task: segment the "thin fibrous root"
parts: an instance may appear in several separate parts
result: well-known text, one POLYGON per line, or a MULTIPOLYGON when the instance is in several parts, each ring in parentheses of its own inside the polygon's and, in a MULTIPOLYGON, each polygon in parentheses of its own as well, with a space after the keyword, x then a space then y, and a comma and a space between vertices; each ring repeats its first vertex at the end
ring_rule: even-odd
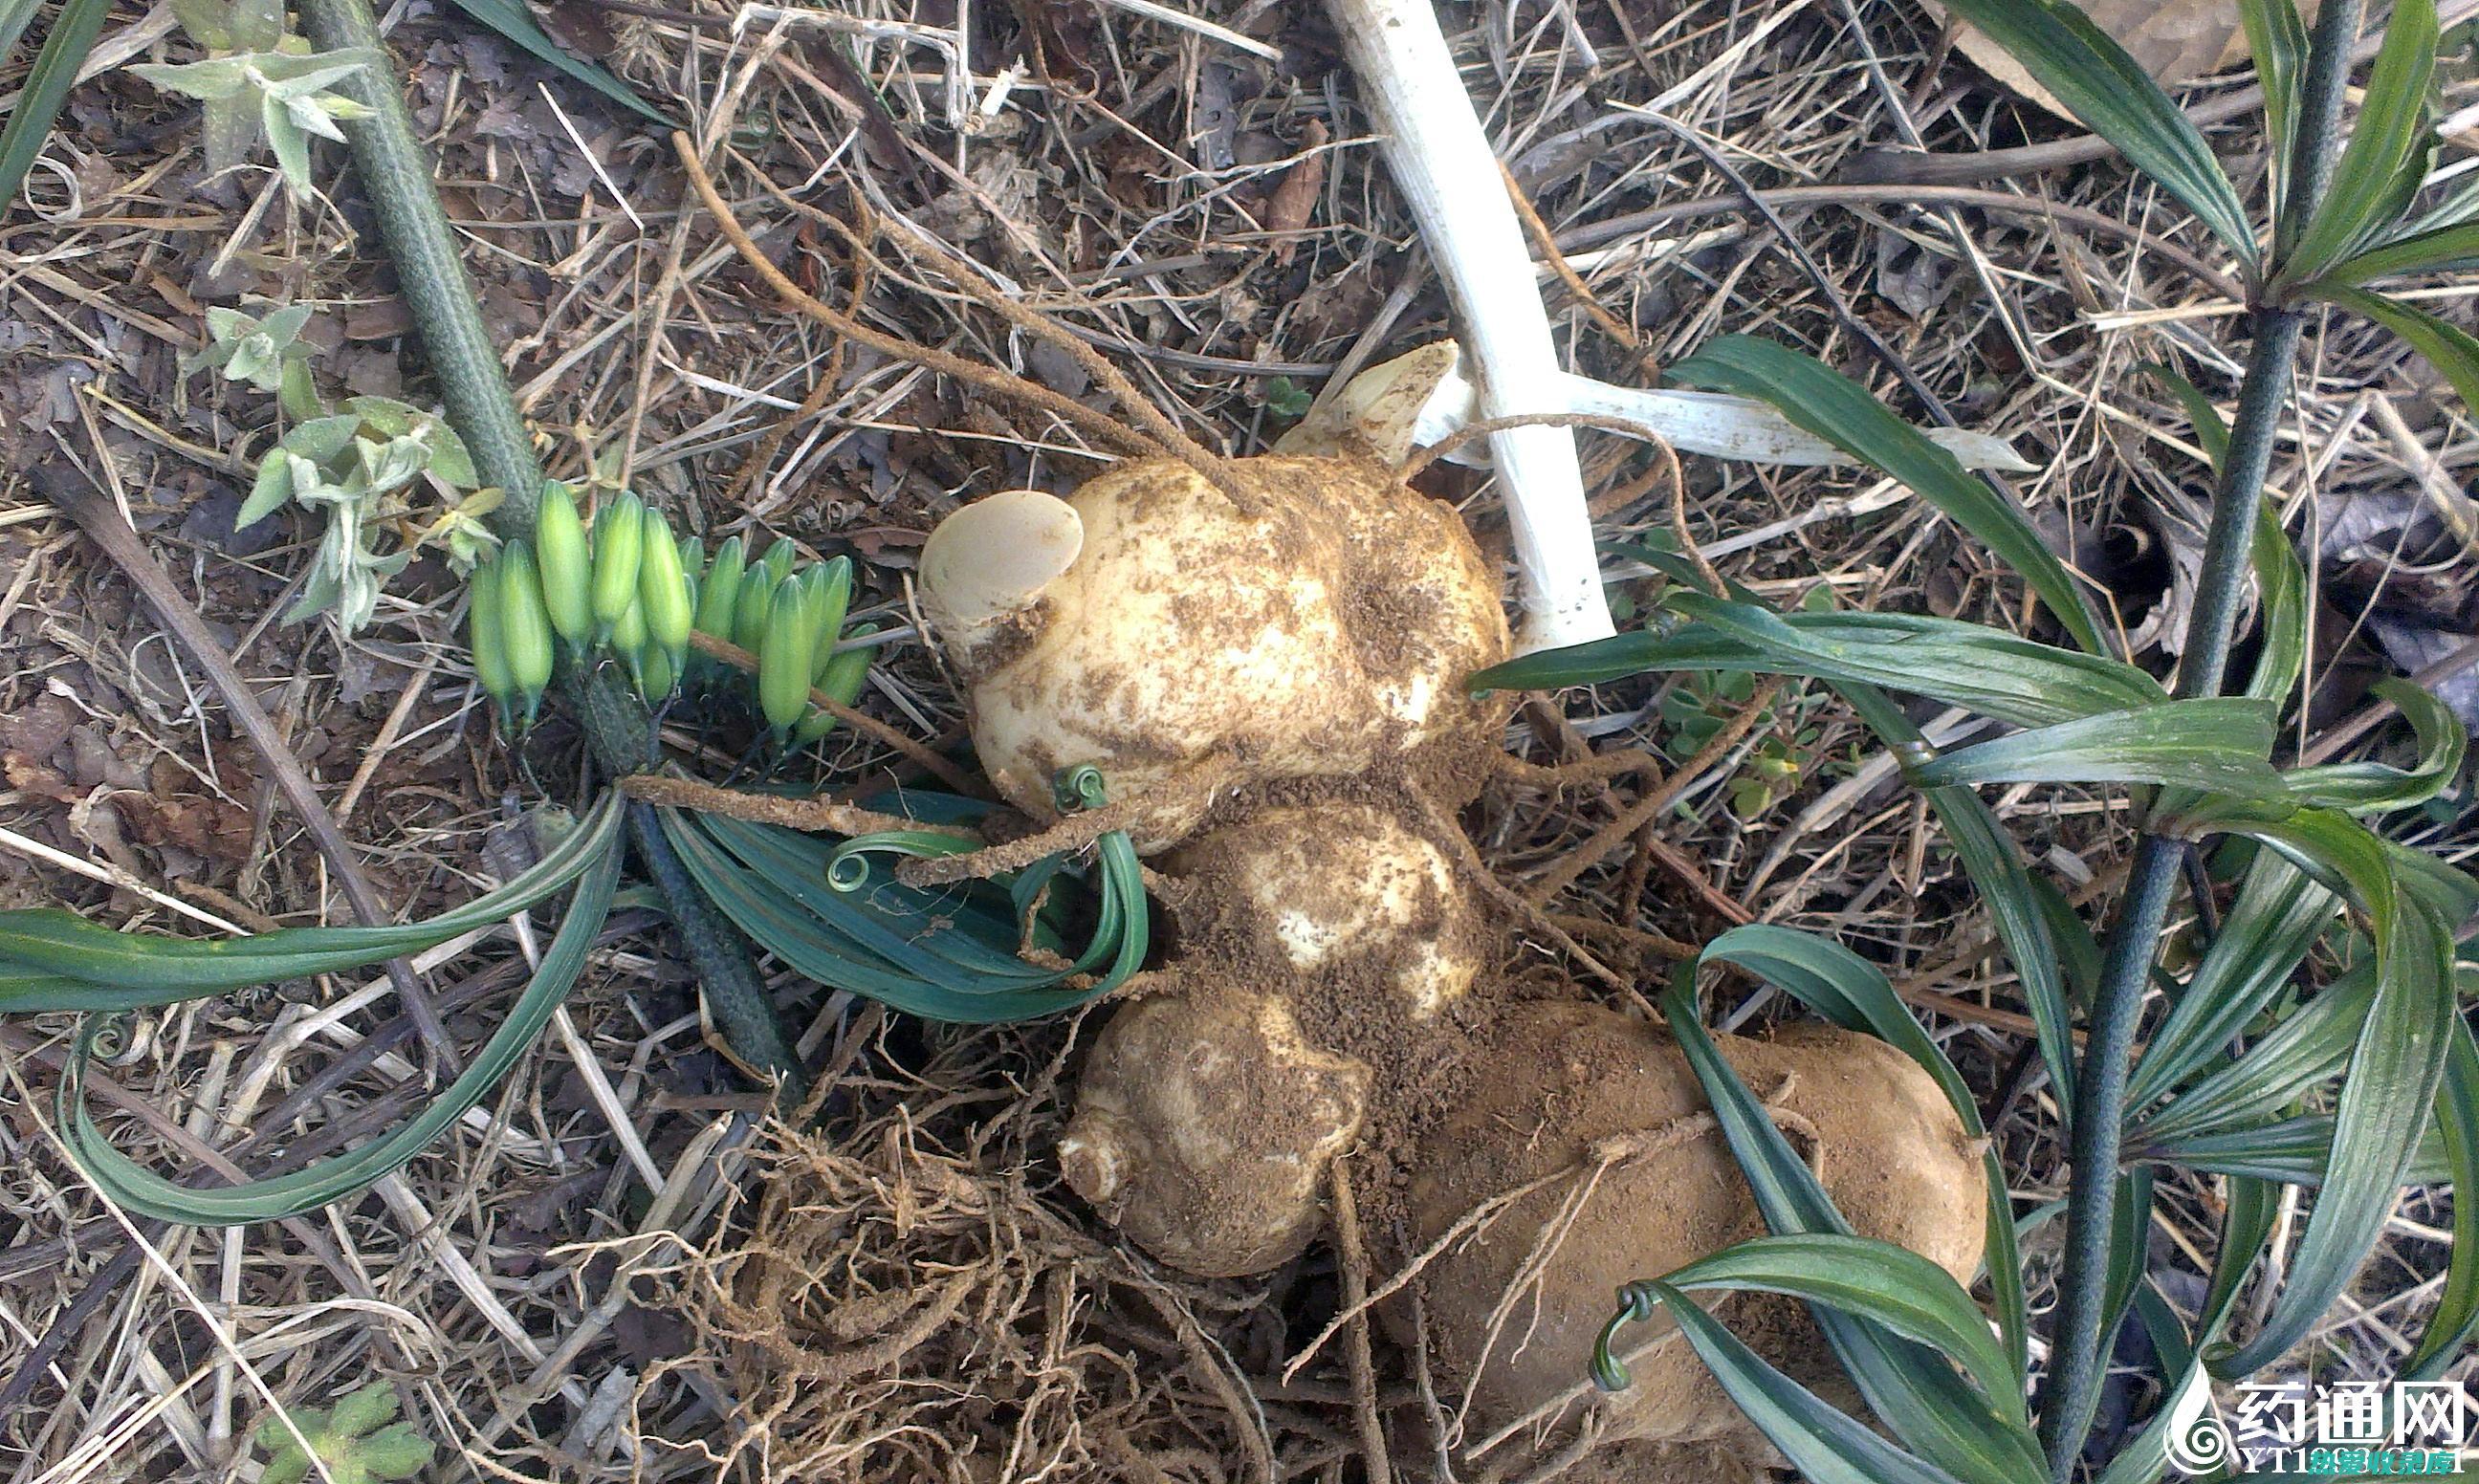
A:
POLYGON ((961 855, 906 860, 895 869, 899 882, 915 888, 948 884, 968 880, 984 880, 1003 873, 1025 869, 1052 856, 1083 850, 1113 830, 1121 829, 1137 810, 1133 801, 1109 804, 1067 816, 1033 835, 961 855))
POLYGON ((954 354, 918 345, 868 326, 802 290, 762 252, 721 196, 687 133, 675 131, 673 141, 692 187, 727 240, 783 303, 853 341, 1003 399, 1042 411, 1098 437, 1120 451, 1155 458, 1171 453, 1154 439, 1113 419, 1027 379, 971 362, 954 354))
POLYGON ((661 806, 680 808, 799 831, 855 836, 886 832, 907 832, 944 834, 978 843, 980 837, 965 831, 947 828, 820 798, 805 798, 739 791, 685 778, 641 773, 619 780, 618 786, 631 798, 661 806))

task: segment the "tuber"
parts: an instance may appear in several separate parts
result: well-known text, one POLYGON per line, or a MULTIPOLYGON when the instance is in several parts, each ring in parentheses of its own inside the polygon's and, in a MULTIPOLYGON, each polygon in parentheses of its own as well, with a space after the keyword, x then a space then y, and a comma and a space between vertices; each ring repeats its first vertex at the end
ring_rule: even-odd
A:
POLYGON ((1509 640, 1495 579, 1456 516, 1365 459, 1263 457, 1229 462, 1227 477, 1248 507, 1184 462, 1140 460, 1090 480, 1066 500, 1025 490, 969 505, 935 528, 920 555, 921 608, 963 682, 980 763, 1000 794, 1038 820, 1051 818, 1050 779, 1076 764, 1099 765, 1116 800, 1139 801, 1130 832, 1145 854, 1167 848, 1197 827, 1216 792, 1254 781, 1352 775, 1477 743, 1485 706, 1463 694, 1461 678, 1505 655, 1509 640))
MULTIPOLYGON (((1591 1350, 1620 1289, 1764 1230, 1753 1202, 1682 1053, 1667 1034, 1509 968, 1523 909, 1489 879, 1454 822, 1497 751, 1505 703, 1470 698, 1464 680, 1509 647, 1495 578, 1454 512, 1404 484, 1385 425, 1421 379, 1407 366, 1316 430, 1320 450, 1227 462, 1219 478, 1187 461, 1141 459, 1091 480, 1067 499, 1021 489, 970 504, 938 525, 920 556, 921 612, 958 678, 983 767, 998 792, 1039 828, 1057 820, 1049 780, 1079 763, 1102 770, 1116 819, 1153 860, 1174 928, 1161 964, 1132 983, 1087 1052, 1059 1154, 1066 1184, 1160 1262, 1203 1277, 1262 1274, 1299 1256, 1318 1236, 1343 1154, 1379 1266, 1407 1267, 1465 1446, 1570 1440, 1589 1413, 1597 1439, 1624 1446, 1711 1446, 1719 1461, 1748 1458, 1746 1426, 1674 1332, 1656 1325, 1631 1357, 1638 1385, 1597 1406, 1589 1400, 1591 1350)), ((1837 1030, 1797 1026, 1770 1041, 1720 1037, 1723 1054, 1767 1103, 1859 1233, 1909 1245, 1967 1281, 1980 1262, 1984 1192, 1978 1155, 1934 1081, 1886 1044, 1837 1030)), ((1795 1302, 1738 1294, 1725 1312, 1763 1353, 1820 1385, 1831 1382, 1811 1320, 1795 1302)), ((1398 1293, 1380 1316, 1399 1331, 1414 1293, 1398 1293)))

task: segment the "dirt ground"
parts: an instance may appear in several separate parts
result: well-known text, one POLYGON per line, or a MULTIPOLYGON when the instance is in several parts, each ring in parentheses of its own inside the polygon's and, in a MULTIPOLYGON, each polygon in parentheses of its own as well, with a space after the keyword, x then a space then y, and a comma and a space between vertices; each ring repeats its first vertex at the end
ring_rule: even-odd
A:
MULTIPOLYGON (((704 1037, 688 977, 652 911, 616 914, 560 1027, 449 1138, 364 1197, 295 1221, 212 1233, 129 1225, 62 1158, 51 1119, 65 1016, 0 1028, 0 1476, 10 1480, 253 1479, 269 1397, 309 1406, 383 1376, 458 1480, 1337 1480, 1365 1478, 1343 1344, 1289 1367, 1339 1306, 1335 1260, 1319 1248, 1262 1280, 1189 1281, 1127 1248, 1061 1185, 1052 1154, 1083 1019, 972 1032, 902 1020, 785 975, 780 1001, 830 1087, 809 1133, 786 1132, 704 1037)), ((38 491, 46 468, 99 480, 281 729, 393 912, 467 901, 494 871, 489 835, 520 802, 575 790, 579 739, 555 718, 516 756, 495 739, 449 618, 458 586, 434 553, 396 576, 366 630, 283 624, 318 531, 294 514, 234 529, 273 399, 183 369, 210 308, 306 301, 329 389, 427 400, 424 362, 341 149, 318 155, 322 197, 295 203, 264 167, 203 179, 196 109, 116 65, 188 55, 165 10, 120 5, 23 205, 0 230, 0 905, 65 904, 115 925, 174 930, 345 920, 339 887, 183 643, 38 491)), ((1634 382, 1724 330, 1801 344, 1919 415, 1844 316, 1873 326, 1964 424, 2005 434, 2040 468, 2016 486, 2159 670, 2200 537, 2204 486, 2183 416, 2138 368, 2167 360, 2226 404, 2237 379, 2230 302, 2177 257, 2211 250, 2174 206, 2107 157, 1924 190, 1882 157, 1909 141, 1958 153, 2081 138, 1963 61, 1911 0, 1489 3, 1442 8, 1497 150, 1593 297, 1545 283, 1575 368, 1634 382), (1659 117, 1682 121, 1754 186, 1813 188, 1778 212, 1815 270, 1659 117)), ((901 213, 1112 356, 1184 428, 1235 453, 1260 450, 1327 379, 1452 332, 1441 291, 1382 166, 1320 8, 1283 0, 1190 0, 1191 27, 1093 0, 860 0, 802 17, 714 0, 553 0, 543 20, 699 133, 734 209, 796 280, 839 302, 856 292, 855 263, 814 214, 901 213)), ((411 0, 384 15, 490 322, 552 473, 612 473, 707 539, 786 536, 859 564, 856 618, 907 624, 907 579, 924 534, 958 503, 1003 487, 1066 488, 1099 468, 1071 428, 975 399, 789 316, 694 213, 664 131, 547 69, 450 8, 411 0)), ((1648 829, 1599 839, 1649 780, 1550 794, 1496 783, 1464 819, 1488 862, 1519 889, 1588 854, 1553 909, 1690 943, 1756 918, 1833 934, 1890 969, 1980 1091, 2025 1202, 2062 1193, 2056 1116, 1967 885, 1927 816, 1849 717, 1796 686, 1648 829), (1746 789, 1751 762, 1788 764, 1777 787, 1746 789)), ((2461 483, 2479 447, 2426 366, 2359 325, 2318 337, 2273 481, 2319 585, 2314 704, 2299 748, 2360 709, 2367 678, 2453 657, 2477 630, 2461 483)), ((379 978, 210 1000, 143 1023, 92 1089, 120 1145, 168 1170, 308 1158, 398 1121, 421 1097, 411 1029, 379 978)), ((1708 557, 1766 596, 2020 622, 2020 593, 1931 509, 1876 480, 1689 461, 1690 527, 1708 557)), ((1735 698, 1638 681, 1523 707, 1508 743, 1536 762, 1634 745, 1684 760, 1735 698)), ((962 299, 887 242, 856 282, 875 324, 1091 399, 1084 370, 962 299)), ((2385 1251, 2320 1343, 2343 1366, 2388 1374, 2438 1287, 2445 1195, 2413 1191, 2385 1251)), ((2122 792, 2017 789, 1996 800, 2035 864, 2080 902, 2112 890, 2126 839, 2122 792)), ((1396 1476, 1506 1477, 1506 1464, 1440 1454, 1442 1406, 1417 1358, 1383 1353, 1376 1400, 1403 1416, 1396 1476)), ((1641 444, 1581 435, 1604 541, 1668 539, 1641 444)), ((938 669, 909 642, 878 673, 865 708, 924 740, 961 720, 938 669)), ((502 945, 423 965, 457 1039, 478 1044, 515 982, 502 945)), ((2219 1212, 2208 1187, 2163 1179, 2159 1258, 2192 1271, 2219 1212)), ((1461 502, 1486 545, 1504 525, 1484 479, 1440 465, 1423 486, 1461 502)), ((838 784, 887 778, 894 753, 846 741, 838 784)), ((2460 860, 2466 822, 2441 808, 2416 837, 2460 860)), ((1740 986, 1723 1000, 1728 1026, 1779 1012, 1740 986)), ((2472 719, 2479 694, 2458 669, 2438 684, 2472 719)), ((2236 161, 2255 148, 2245 115, 2215 142, 2236 161)))

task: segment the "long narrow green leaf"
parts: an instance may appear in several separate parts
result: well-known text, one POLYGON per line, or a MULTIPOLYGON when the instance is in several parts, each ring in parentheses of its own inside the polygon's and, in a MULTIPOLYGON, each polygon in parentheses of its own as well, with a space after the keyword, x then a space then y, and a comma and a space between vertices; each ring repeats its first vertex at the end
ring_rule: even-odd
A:
POLYGON ((571 989, 609 911, 622 859, 617 838, 607 838, 589 862, 564 919, 524 991, 470 1066, 415 1118, 387 1136, 291 1173, 220 1189, 192 1189, 168 1180, 115 1150, 93 1120, 83 1094, 85 1071, 100 1022, 91 1018, 82 1027, 60 1087, 58 1114, 69 1153, 83 1173, 115 1203, 135 1215, 189 1224, 225 1226, 294 1216, 354 1194, 406 1164, 491 1091, 533 1041, 571 989))
POLYGON ((2372 963, 2332 985, 2285 1018, 2243 1054, 2186 1087, 2157 1113, 2139 1121, 2129 1136, 2152 1141, 2165 1141, 2268 1121, 2287 1112, 2311 1089, 2328 1081, 2346 1066, 2375 995, 2376 981, 2372 963))
POLYGON ((2056 0, 1950 0, 1950 9, 1996 40, 2074 115, 2181 201, 2244 263, 2258 262, 2259 249, 2238 196, 2199 132, 2140 65, 2074 6, 2056 0))
POLYGON ((0 0, 0 62, 5 62, 12 56, 18 41, 41 8, 41 0, 0 0))
MULTIPOLYGON (((800 832, 674 810, 661 813, 665 832, 699 885, 744 933, 805 976, 927 1018, 964 1024, 1031 1019, 1080 1005, 1118 985, 1141 965, 1150 934, 1140 868, 1124 834, 1115 832, 1100 841, 1096 922, 1082 956, 1036 964, 1018 955, 1020 910, 1008 908, 1009 894, 985 885, 929 892, 904 886, 880 865, 800 832), (861 874, 849 885, 832 884, 831 878, 856 868, 861 874)), ((1055 863, 1023 872, 1016 884, 1030 897, 1035 886, 1059 880, 1055 863)))
POLYGON ((2331 187, 2293 246, 2277 266, 2277 283, 2294 285, 2314 281, 2344 258, 2352 244, 2372 226, 2382 225, 2381 209, 2396 185, 2424 126, 2439 35, 2436 0, 2395 0, 2382 45, 2368 78, 2362 112, 2333 176, 2331 187))
POLYGON ((2227 1177, 2224 1216, 2220 1228, 2214 1267, 2200 1314, 2196 1334, 2196 1349, 2210 1349, 2225 1329, 2248 1273, 2268 1249, 2269 1237, 2280 1216, 2280 1184, 2240 1174, 2227 1177))
POLYGON ((564 888, 605 852, 622 829, 622 800, 610 793, 533 867, 506 884, 434 918, 399 925, 287 929, 230 939, 180 939, 146 934, 124 934, 59 909, 38 908, 0 913, 0 1012, 138 1008, 169 1004, 243 987, 367 966, 501 921, 564 888))
POLYGON ((2010 1365, 1977 1306, 1946 1271, 1927 1258, 1893 1243, 1853 1237, 1816 1233, 1758 1238, 1742 1241, 1674 1270, 1658 1281, 1676 1290, 1752 1290, 1802 1298, 1883 1326, 1956 1362, 1988 1398, 2027 1428, 2024 1375, 2010 1365))
MULTIPOLYGON (((1976 1101, 1957 1069, 1915 1020, 1880 969, 1842 945, 1817 935, 1767 924, 1751 924, 1729 930, 1706 945, 1698 963, 1728 962, 1750 971, 1843 1028, 1873 1035, 1905 1053, 1935 1079, 1970 1138, 1983 1141, 1987 1135, 1976 1101)), ((1992 1144, 1981 1155, 1988 1194, 1984 1261, 2013 1372, 2020 1376, 2027 1369, 2029 1312, 2006 1175, 1992 1144)))
POLYGON ((2334 1139, 2325 1186, 2291 1262, 2287 1282, 2262 1331, 2213 1366, 2217 1374, 2246 1374, 2268 1364, 2303 1338, 2351 1280, 2382 1231, 2430 1124, 2458 1013, 2451 980, 2452 940, 2427 904, 2395 888, 2381 843, 2355 822, 2330 811, 2302 809, 2287 820, 2246 823, 2240 831, 2293 854, 2319 859, 2341 877, 2373 924, 2378 987, 2335 1103, 2334 1139))
POLYGON ((2304 568, 2281 525, 2277 511, 2268 505, 2260 515, 2252 545, 2254 570, 2262 600, 2260 626, 2263 645, 2243 694, 2280 706, 2296 684, 2303 667, 2309 626, 2304 568))
POLYGON ((2341 909, 2339 899, 2280 855, 2260 850, 2211 947, 2185 986, 2176 992, 2170 1012, 2145 1047, 2133 1071, 2126 1107, 2135 1116, 2204 1066, 2270 1003, 2341 909))
POLYGON ((2210 1379, 2205 1368, 2189 1359, 2175 1369, 2179 1381, 2170 1388, 2162 1405, 2137 1436, 2127 1444, 2099 1475, 2093 1484, 2156 1484, 2169 1473, 2169 1449, 2174 1436, 2203 1414, 2211 1401, 2210 1379))
MULTIPOLYGON (((2309 46, 2306 27, 2293 0, 2237 0, 2237 9, 2264 98, 2268 163, 2270 217, 2279 225, 2286 220, 2289 163, 2293 155, 2300 79, 2309 46)), ((2276 237, 2281 248, 2287 246, 2286 237, 2276 237)))
POLYGON ((2125 782, 2184 785, 2211 792, 2253 797, 2280 797, 2287 788, 2268 760, 2274 740, 2274 716, 2270 704, 2235 697, 2171 701, 2057 724, 1960 749, 1911 768, 1910 779, 1919 787, 1963 786, 2028 781, 2125 782))
MULTIPOLYGON (((2072 919, 2052 920, 2016 846, 1985 801, 1968 788, 1937 788, 1925 795, 1991 917, 1994 930, 2017 974, 2043 1060, 2052 1077, 2052 1090, 2071 1119, 2076 1073, 2064 964, 2097 958, 2098 949, 2087 929, 2072 919), (2060 934, 2076 934, 2078 941, 2062 943, 2060 934)), ((1923 736, 1882 692, 1863 685, 1838 688, 1865 724, 1897 752, 1925 745, 1923 736)))
POLYGON ((2139 1165, 2121 1174, 2112 1207, 2112 1224, 2107 1256, 2104 1289, 2104 1317, 2101 1333, 2105 1336, 2115 1336, 2148 1271, 2150 1229, 2154 1211, 2154 1172, 2139 1165))
POLYGON ((2418 746, 2418 759, 2407 770, 2372 762, 2351 762, 2297 768, 2285 776, 2292 795, 2302 802, 2361 812, 2397 809, 2424 803, 2450 785, 2461 770, 2467 740, 2466 730, 2453 711, 2432 692, 2406 679, 2389 677, 2377 679, 2371 687, 2380 698, 2391 703, 2411 724, 2418 746))
POLYGON ((1802 429, 1899 480, 1977 538, 2020 574, 2087 653, 2108 652, 2076 578, 2040 539, 2023 509, 1964 471, 1953 455, 1891 413, 1860 385, 1813 358, 1772 343, 1744 336, 1723 336, 1670 368, 1669 375, 1680 383, 1766 400, 1802 429))
POLYGON ((1475 690, 1546 688, 1593 683, 1649 670, 1720 670, 1802 676, 1842 685, 1857 683, 1930 697, 2030 728, 2162 703, 2167 695, 2149 675, 2120 662, 2024 640, 1977 625, 1916 615, 1878 613, 1774 613, 1755 605, 1684 594, 1673 597, 1672 605, 1694 622, 1668 633, 1633 633, 1526 656, 1481 672, 1469 682, 1475 690))
MULTIPOLYGON (((2211 470, 2217 474, 2225 461, 2230 439, 2230 426, 2211 401, 2189 379, 2161 362, 2143 362, 2135 368, 2153 377, 2170 391, 2187 414, 2194 437, 2211 470)), ((2270 3, 2287 3, 2287 0, 2270 0, 2270 3)), ((2260 5, 2267 0, 2251 0, 2260 5)))
POLYGON ((602 65, 578 59, 557 46, 520 0, 454 0, 459 9, 527 52, 571 78, 635 112, 649 121, 666 127, 676 127, 675 121, 602 65))
POLYGON ((2395 239, 2353 257, 2332 269, 2318 280, 2321 285, 2357 286, 2387 277, 2414 273, 2462 272, 2479 264, 2479 223, 2464 221, 2395 239))
POLYGON ((2307 285, 2302 293, 2369 318, 2404 340, 2448 380, 2466 408, 2479 409, 2479 340, 2438 318, 2374 293, 2325 282, 2307 285))
POLYGON ((2457 1017, 2446 1073, 2439 1093, 2436 1128, 2454 1188, 2451 1250, 2444 1286, 2419 1344, 2400 1369, 2403 1380, 2434 1380, 2465 1355, 2479 1331, 2479 1051, 2467 1022, 2457 1017))
POLYGON ((94 43, 109 12, 109 0, 63 0, 14 105, 0 125, 0 217, 14 206, 20 189, 94 43))
MULTIPOLYGON (((1862 1424, 1830 1407, 1760 1357, 1677 1290, 1656 1283, 1646 1285, 1647 1293, 1669 1310, 1678 1329, 1746 1416, 1812 1484, 1961 1484, 1955 1474, 1898 1448, 1862 1424)), ((1971 1475, 1972 1484, 2035 1480, 2039 1474, 1971 1475)))
MULTIPOLYGON (((2243 1176, 2304 1189, 2319 1189, 2327 1183, 2334 1138, 2335 1119, 2329 1114, 2307 1114, 2258 1127, 2197 1136, 2172 1144, 2140 1147, 2128 1156, 2150 1164, 2229 1176, 2243 1176)), ((2442 1184, 2454 1179, 2452 1160, 2439 1130, 2430 1126, 2399 1179, 2402 1186, 2442 1184)))
MULTIPOLYGON (((1906 1446, 1928 1460, 1968 1480, 2044 1480, 2038 1446, 2028 1430, 2010 1422, 1934 1352, 1879 1327, 1822 1306, 1810 1309, 1846 1371, 1879 1420, 1906 1446)), ((1699 1019, 1684 974, 1662 1002, 1673 1033, 1699 1080, 1769 1228, 1777 1235, 1815 1233, 1854 1235, 1817 1177, 1776 1126, 1768 1113, 1717 1050, 1699 1019)))

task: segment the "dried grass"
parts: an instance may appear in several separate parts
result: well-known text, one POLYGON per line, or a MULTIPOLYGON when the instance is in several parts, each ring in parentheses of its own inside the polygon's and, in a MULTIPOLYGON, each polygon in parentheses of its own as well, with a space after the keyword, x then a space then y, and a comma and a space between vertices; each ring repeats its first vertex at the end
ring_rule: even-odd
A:
MULTIPOLYGON (((859 1036, 853 1003, 783 985, 811 1047, 850 1053, 814 1129, 767 1128, 712 1050, 656 924, 624 913, 572 1004, 577 1042, 546 1045, 494 1101, 382 1191, 307 1220, 228 1233, 130 1231, 64 1164, 48 1121, 63 1023, 9 1027, 0 1102, 0 1376, 27 1373, 23 1401, 0 1420, 0 1476, 11 1482, 249 1477, 243 1440, 274 1401, 319 1406, 375 1373, 393 1379, 458 1478, 1119 1480, 1359 1477, 1359 1410, 1341 1352, 1285 1383, 1280 1365, 1338 1309, 1339 1275, 1319 1255, 1253 1285, 1171 1282, 1110 1240, 1049 1174, 1065 1028, 859 1036)), ((454 585, 418 565, 357 641, 275 627, 306 550, 231 537, 228 517, 268 412, 174 373, 205 305, 260 294, 319 299, 342 336, 323 364, 360 390, 421 380, 371 243, 334 200, 296 208, 260 172, 199 188, 192 109, 109 72, 83 90, 57 150, 79 215, 0 227, 0 898, 62 902, 134 928, 343 919, 342 899, 191 661, 26 481, 35 463, 73 463, 115 495, 235 657, 396 911, 470 894, 501 797, 567 787, 575 738, 549 728, 517 771, 486 732, 450 625, 454 585)), ((1449 328, 1311 6, 1246 0, 1190 6, 1219 27, 1281 45, 1282 63, 1109 6, 976 6, 973 45, 958 50, 947 6, 862 0, 818 32, 693 0, 605 11, 621 69, 686 113, 733 208, 795 283, 839 304, 854 279, 811 211, 907 219, 1112 359, 1179 430, 1234 453, 1270 438, 1269 378, 1338 375, 1449 328), (1269 230, 1277 191, 1316 148, 1325 178, 1304 227, 1269 230)), ((2234 386, 2228 305, 2171 260, 2076 222, 2095 211, 2208 253, 2171 206, 2109 163, 1987 184, 2022 205, 2000 212, 1833 180, 1863 149, 1914 135, 1946 151, 2016 143, 2025 110, 1991 95, 1908 4, 1641 5, 1470 8, 1467 76, 1514 173, 1596 302, 1563 309, 1577 369, 1626 378, 1725 328, 1795 341, 1889 390, 1822 291, 1647 110, 1687 125, 1757 184, 1825 186, 1784 216, 1833 285, 1939 398, 2046 461, 2022 496, 2088 532, 2197 527, 2200 489, 2179 420, 2130 370, 2170 356, 2215 395, 2234 386)), ((683 202, 664 141, 580 97, 552 113, 533 72, 460 21, 417 12, 395 38, 521 397, 564 476, 598 455, 706 536, 786 534, 864 559, 862 616, 903 625, 910 552, 936 518, 978 492, 1075 480, 1109 456, 1058 420, 988 404, 782 311, 683 202)), ((1753 820, 1730 811, 1725 783, 1762 728, 1553 905, 1624 930, 1611 955, 1756 918, 1838 934, 1940 1007, 1935 1032, 1987 1097, 2020 1193, 2056 1194, 2062 1153, 1981 917, 1919 804, 1882 778, 1825 776, 1753 820)), ((123 1144, 171 1169, 299 1159, 398 1117, 420 1093, 411 1032, 381 981, 205 1003, 145 1024, 96 1089, 123 1144)), ((1924 505, 1843 475, 1691 465, 1685 501, 1698 544, 1730 576, 1783 599, 1822 581, 1844 604, 2019 617, 2020 595, 1924 505)), ((2469 468, 2475 448, 2418 365, 2356 329, 2320 340, 2273 483, 2308 525, 2339 501, 2469 468), (2390 397, 2421 459, 2366 410, 2390 397)), ((881 241, 860 316, 882 330, 1089 398, 1089 377, 963 298, 896 235, 881 241)), ((1471 819, 1483 857, 1522 893, 1663 782, 1650 773, 1557 791, 1502 781, 1471 819)), ((2415 1192, 2364 1290, 2324 1338, 2357 1369, 2381 1374, 2435 1294, 2446 1196, 2415 1192)), ((2035 859, 2068 885, 2108 877, 2126 841, 2121 797, 2015 789, 1996 801, 2035 859)), ((1542 766, 1667 740, 1651 685, 1525 714, 1514 749, 1542 766)), ((451 1032, 472 1045, 514 983, 504 948, 457 945, 422 966, 451 1032)), ((1671 501, 1640 447, 1584 432, 1591 488, 1643 492, 1601 512, 1612 539, 1668 527, 1671 501)), ((918 740, 951 733, 960 716, 932 663, 899 647, 865 706, 918 740)), ((1418 1369, 1381 1351, 1376 1381, 1401 1478, 1436 1474, 1418 1369)), ((2205 1249, 2218 1207, 2198 1183, 2167 1182, 2163 1249, 2205 1249)), ((1498 521, 1479 480, 1446 468, 1429 477, 1489 534, 1498 521)), ((895 752, 853 740, 834 760, 864 786, 899 775, 895 752)), ((129 10, 107 35, 134 56, 165 33, 129 10)), ((1860 733, 1825 710, 1819 753, 1844 755, 1860 733)), ((2448 856, 2470 853, 2460 819, 2429 832, 2448 856)))

